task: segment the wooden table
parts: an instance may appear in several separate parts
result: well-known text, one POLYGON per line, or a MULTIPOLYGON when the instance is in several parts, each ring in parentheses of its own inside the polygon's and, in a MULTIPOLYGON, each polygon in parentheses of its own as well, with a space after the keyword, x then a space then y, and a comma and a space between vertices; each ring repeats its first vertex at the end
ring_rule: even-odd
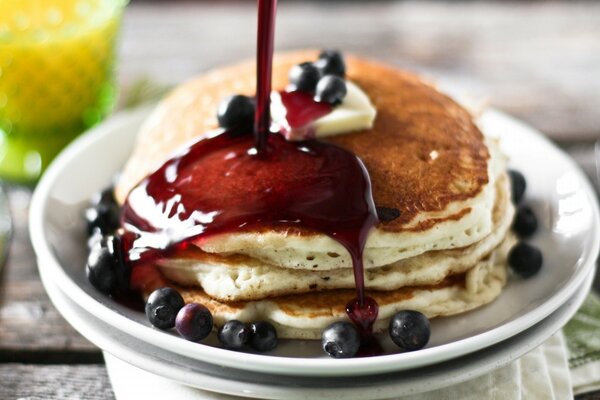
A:
MULTIPOLYGON (((536 2, 530 3, 430 2, 334 2, 330 4, 281 1, 277 45, 279 49, 306 47, 337 47, 416 70, 432 78, 459 85, 477 97, 489 97, 492 104, 526 121, 549 135, 575 158, 592 177, 594 173, 593 142, 600 137, 600 25, 600 4, 589 2, 536 2)), ((113 397, 100 351, 74 331, 61 317, 50 302, 40 282, 27 230, 27 214, 31 189, 12 186, 8 189, 15 226, 15 231, 8 261, 0 276, 0 400, 20 397, 109 399, 113 397)), ((144 76, 166 84, 176 83, 209 68, 254 54, 254 3, 166 3, 151 4, 134 3, 127 11, 121 45, 120 80, 125 86, 144 76)))

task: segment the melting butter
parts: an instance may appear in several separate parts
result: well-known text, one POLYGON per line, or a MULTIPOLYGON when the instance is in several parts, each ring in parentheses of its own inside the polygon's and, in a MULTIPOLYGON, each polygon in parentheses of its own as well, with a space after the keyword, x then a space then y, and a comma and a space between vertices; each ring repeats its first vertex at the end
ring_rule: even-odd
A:
MULTIPOLYGON (((355 84, 350 81, 346 81, 347 93, 344 99, 340 105, 334 107, 330 113, 314 121, 308 126, 303 127, 295 132, 290 132, 285 136, 291 140, 305 139, 307 137, 324 137, 348 133, 355 131, 372 128, 376 114, 376 110, 367 95, 355 84)), ((286 113, 285 109, 281 103, 281 98, 277 92, 274 92, 271 97, 271 114, 274 126, 287 126, 285 119, 286 113)))
POLYGON ((364 129, 368 129, 372 127, 376 116, 376 110, 365 93, 355 84, 350 81, 346 81, 347 89, 347 94, 341 104, 333 109, 331 113, 315 121, 316 137, 323 137, 347 133, 364 129))

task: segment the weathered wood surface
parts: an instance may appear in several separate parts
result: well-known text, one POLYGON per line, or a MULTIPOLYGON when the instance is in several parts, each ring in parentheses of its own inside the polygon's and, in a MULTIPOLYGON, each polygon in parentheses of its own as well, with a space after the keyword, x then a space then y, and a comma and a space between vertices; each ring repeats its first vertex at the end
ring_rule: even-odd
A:
MULTIPOLYGON (((600 101, 600 3, 482 3, 478 2, 456 3, 403 2, 399 3, 356 2, 349 4, 337 2, 330 5, 281 1, 277 46, 282 49, 327 45, 382 59, 464 87, 475 96, 490 97, 493 104, 527 121, 557 139, 590 175, 594 176, 593 139, 600 137, 600 113, 595 109, 600 101)), ((68 398, 113 399, 99 350, 83 338, 63 320, 49 301, 40 282, 27 230, 27 214, 31 191, 13 187, 8 190, 15 224, 15 232, 8 263, 0 273, 0 399, 27 398, 68 398)), ((159 82, 175 83, 216 65, 254 55, 254 4, 176 3, 161 4, 134 4, 127 12, 121 46, 120 79, 125 85, 145 76, 159 82)))
POLYGON ((53 365, 47 366, 15 364, 0 364, 0 399, 7 400, 19 399, 24 400, 40 400, 44 399, 63 400, 83 399, 88 400, 112 400, 114 396, 110 387, 106 370, 103 365, 53 365))

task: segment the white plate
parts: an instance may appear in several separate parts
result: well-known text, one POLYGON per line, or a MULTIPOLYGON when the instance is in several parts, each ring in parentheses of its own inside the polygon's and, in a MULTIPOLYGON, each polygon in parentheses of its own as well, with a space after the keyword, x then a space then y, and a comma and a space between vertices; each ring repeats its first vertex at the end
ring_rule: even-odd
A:
POLYGON ((361 379, 334 377, 317 378, 313 377, 280 376, 250 372, 229 368, 224 368, 178 355, 148 344, 108 325, 74 303, 59 289, 45 271, 41 276, 48 294, 63 316, 81 333, 94 343, 117 358, 144 370, 186 385, 210 391, 247 397, 288 400, 299 399, 330 399, 363 400, 388 398, 429 391, 452 385, 475 378, 503 366, 525 354, 542 343, 567 322, 577 310, 585 299, 593 281, 593 273, 590 273, 573 297, 542 321, 518 335, 488 348, 447 362, 419 369, 365 377, 361 379))
MULTIPOLYGON (((217 348, 214 338, 206 346, 184 341, 176 335, 152 329, 143 314, 128 309, 97 292, 86 280, 83 267, 85 258, 84 231, 81 211, 92 193, 107 185, 119 170, 131 151, 137 129, 148 113, 148 108, 118 116, 77 140, 62 153, 50 167, 39 184, 31 203, 30 230, 40 269, 53 275, 53 279, 72 300, 117 329, 163 349, 198 360, 246 370, 291 375, 343 376, 373 374, 410 369, 442 362, 486 347, 518 334, 543 319, 568 300, 581 284, 589 271, 593 269, 600 242, 600 228, 598 207, 591 187, 576 164, 540 134, 496 110, 484 113, 481 124, 485 132, 500 137, 513 166, 524 173, 528 182, 527 195, 540 219, 541 228, 534 241, 544 251, 545 265, 540 274, 529 280, 511 279, 499 299, 488 306, 455 317, 435 319, 432 324, 432 337, 428 347, 417 352, 390 354, 376 357, 336 360, 323 357, 317 342, 283 341, 276 351, 268 355, 234 352, 217 348)), ((394 348, 388 340, 383 342, 386 351, 393 353, 394 348)))

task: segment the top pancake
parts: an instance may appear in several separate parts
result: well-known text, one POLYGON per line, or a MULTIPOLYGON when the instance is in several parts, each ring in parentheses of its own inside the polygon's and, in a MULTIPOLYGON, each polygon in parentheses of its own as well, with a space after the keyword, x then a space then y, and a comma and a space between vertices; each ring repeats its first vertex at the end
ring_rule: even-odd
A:
MULTIPOLYGON (((466 110, 413 74, 347 55, 348 78, 354 82, 369 96, 378 113, 372 129, 331 137, 326 140, 344 147, 361 158, 369 171, 375 205, 398 208, 402 214, 396 220, 378 225, 378 230, 388 232, 423 231, 445 221, 460 219, 469 209, 460 207, 448 214, 449 205, 476 197, 489 182, 488 163, 489 153, 481 133, 466 110), (421 214, 439 214, 434 218, 417 218, 421 214)), ((167 160, 172 152, 204 133, 217 127, 216 112, 219 101, 226 96, 237 93, 253 95, 255 88, 255 71, 254 60, 236 65, 217 69, 179 87, 161 103, 141 130, 134 153, 125 168, 116 188, 118 201, 123 202, 127 194, 137 183, 167 160)), ((275 90, 282 89, 288 84, 288 70, 297 63, 316 60, 318 54, 312 50, 279 54, 274 60, 273 86, 275 90)))

